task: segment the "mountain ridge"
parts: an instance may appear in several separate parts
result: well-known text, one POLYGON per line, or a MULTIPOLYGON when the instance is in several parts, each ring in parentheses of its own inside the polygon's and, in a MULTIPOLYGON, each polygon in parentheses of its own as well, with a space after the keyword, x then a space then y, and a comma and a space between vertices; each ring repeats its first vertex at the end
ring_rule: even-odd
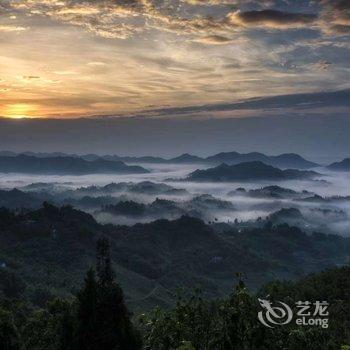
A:
POLYGON ((149 171, 139 166, 130 166, 121 161, 115 162, 109 161, 99 158, 92 161, 86 161, 85 159, 72 157, 62 157, 41 158, 25 155, 18 155, 16 156, 0 156, 0 172, 9 173, 45 174, 52 174, 61 175, 65 174, 74 175, 97 174, 102 173, 120 173, 124 174, 141 173, 148 173, 149 171))
POLYGON ((298 170, 292 169, 282 170, 266 164, 260 161, 254 161, 252 162, 245 162, 234 165, 230 165, 223 163, 219 166, 203 170, 198 169, 188 175, 188 177, 184 180, 191 181, 207 181, 222 182, 239 181, 262 180, 273 180, 277 181, 299 179, 311 179, 320 174, 313 171, 298 170))
POLYGON ((212 165, 224 163, 231 165, 249 161, 261 161, 269 165, 284 168, 294 168, 307 169, 320 166, 319 164, 310 161, 295 153, 284 153, 277 155, 268 155, 258 152, 240 153, 235 151, 229 152, 222 152, 206 157, 200 157, 192 154, 184 153, 178 156, 170 158, 166 158, 153 156, 129 156, 107 155, 85 154, 81 155, 73 154, 67 154, 60 152, 49 153, 43 152, 27 152, 17 153, 9 151, 0 151, 0 156, 4 156, 13 157, 21 154, 40 158, 55 157, 67 157, 81 158, 88 161, 93 161, 98 159, 102 159, 110 161, 121 161, 127 163, 147 163, 182 164, 191 163, 208 164, 212 165))
POLYGON ((333 163, 328 166, 327 168, 331 170, 340 171, 350 171, 350 158, 346 158, 342 160, 343 161, 333 163))

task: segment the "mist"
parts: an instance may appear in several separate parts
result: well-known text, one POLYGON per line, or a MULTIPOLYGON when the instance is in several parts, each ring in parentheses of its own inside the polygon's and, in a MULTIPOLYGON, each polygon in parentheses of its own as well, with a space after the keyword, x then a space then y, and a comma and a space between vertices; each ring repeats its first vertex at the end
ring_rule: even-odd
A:
POLYGON ((296 208, 302 215, 298 218, 286 218, 281 220, 296 225, 309 232, 319 231, 350 236, 350 174, 345 172, 332 172, 321 168, 315 170, 323 176, 314 180, 273 181, 216 183, 210 182, 188 182, 183 180, 191 172, 197 169, 205 169, 206 165, 192 164, 140 164, 151 172, 146 174, 126 175, 114 175, 108 174, 73 176, 10 174, 0 174, 0 189, 9 190, 15 188, 28 192, 27 186, 31 184, 50 184, 50 189, 40 189, 40 185, 34 186, 43 198, 50 193, 59 204, 71 204, 90 213, 101 223, 110 223, 122 225, 132 225, 139 222, 148 222, 163 218, 168 219, 175 219, 183 214, 195 216, 207 222, 222 222, 228 224, 235 222, 253 224, 258 220, 268 220, 271 215, 282 209, 296 208), (166 192, 152 193, 144 193, 126 190, 108 193, 100 193, 88 187, 93 186, 100 188, 112 183, 127 183, 138 184, 148 180, 155 184, 165 184, 173 188, 176 194, 166 192), (114 205, 127 201, 140 203, 146 206, 144 215, 130 215, 114 214, 103 208, 106 204, 114 205), (298 193, 289 198, 250 195, 250 190, 258 190, 270 185, 275 185, 292 190, 298 193), (158 207, 162 205, 172 205, 176 207, 173 211, 158 207), (235 191, 239 188, 244 188, 246 192, 235 191), (170 202, 157 202, 157 200, 165 200, 170 202), (311 198, 316 195, 323 198, 311 198), (95 202, 90 198, 95 198, 95 202))

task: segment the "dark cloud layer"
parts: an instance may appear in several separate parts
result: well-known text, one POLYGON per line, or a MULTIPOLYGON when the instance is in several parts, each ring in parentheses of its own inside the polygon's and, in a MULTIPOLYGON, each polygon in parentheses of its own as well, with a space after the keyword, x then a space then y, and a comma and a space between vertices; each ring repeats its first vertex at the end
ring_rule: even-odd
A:
POLYGON ((265 25, 269 27, 293 27, 306 24, 313 23, 317 20, 317 15, 313 14, 296 13, 277 11, 279 10, 260 10, 262 11, 257 11, 237 12, 231 16, 231 20, 235 23, 243 25, 265 25))
POLYGON ((335 2, 334 8, 338 10, 344 11, 346 10, 350 10, 350 2, 347 0, 340 0, 342 1, 335 2))
POLYGON ((284 109, 288 108, 299 109, 297 108, 308 109, 330 107, 350 107, 350 89, 345 89, 347 90, 324 92, 283 95, 250 99, 246 101, 228 104, 217 104, 179 108, 170 108, 154 111, 155 114, 162 115, 172 115, 188 113, 224 111, 241 110, 263 110, 284 109))
POLYGON ((345 34, 350 33, 350 1, 346 0, 342 0, 338 1, 334 0, 329 0, 326 4, 323 13, 323 19, 324 21, 323 26, 325 30, 331 33, 340 34, 345 34))

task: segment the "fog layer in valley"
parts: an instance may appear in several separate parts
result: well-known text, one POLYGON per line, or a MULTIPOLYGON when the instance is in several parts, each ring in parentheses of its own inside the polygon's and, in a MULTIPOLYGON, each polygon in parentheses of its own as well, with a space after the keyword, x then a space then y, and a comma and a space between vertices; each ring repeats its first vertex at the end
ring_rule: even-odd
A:
POLYGON ((302 227, 307 232, 318 231, 335 233, 350 237, 350 172, 331 172, 322 168, 314 170, 323 175, 312 180, 241 182, 188 182, 183 180, 188 174, 197 169, 206 169, 205 165, 191 164, 139 164, 152 172, 146 174, 126 175, 114 175, 110 174, 70 176, 7 174, 0 174, 0 185, 2 190, 16 189, 36 196, 38 203, 42 200, 51 201, 59 205, 70 204, 91 213, 99 222, 131 225, 140 222, 147 222, 162 218, 174 219, 182 215, 196 216, 207 222, 246 226, 251 225, 263 225, 269 220, 279 224, 285 222, 302 227), (128 183, 126 187, 120 186, 115 189, 102 187, 111 184, 128 183), (166 184, 169 188, 157 187, 149 189, 148 181, 159 185, 166 184), (146 182, 140 189, 135 184, 146 182), (280 188, 293 190, 285 192, 280 188), (250 191, 267 188, 263 191, 250 191), (271 185, 279 187, 270 189, 271 185))

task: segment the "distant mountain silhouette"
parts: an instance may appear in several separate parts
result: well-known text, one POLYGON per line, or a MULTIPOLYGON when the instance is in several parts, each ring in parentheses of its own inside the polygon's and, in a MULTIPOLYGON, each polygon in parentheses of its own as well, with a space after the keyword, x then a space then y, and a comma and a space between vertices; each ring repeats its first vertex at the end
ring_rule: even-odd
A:
MULTIPOLYGON (((107 155, 103 156, 100 157, 107 160, 116 161, 122 161, 128 163, 164 163, 167 161, 166 160, 160 157, 146 156, 137 157, 127 156, 107 155)), ((85 155, 81 157, 85 158, 85 155)))
POLYGON ((342 162, 337 162, 330 164, 327 168, 331 170, 340 171, 350 171, 350 158, 347 158, 341 161, 342 162))
MULTIPOLYGON (((91 186, 78 188, 71 192, 71 195, 96 196, 129 193, 144 195, 174 195, 172 196, 181 195, 190 195, 185 189, 175 188, 166 184, 162 183, 158 183, 147 181, 143 181, 138 183, 128 182, 110 183, 102 187, 93 185, 91 186)), ((45 189, 45 184, 41 185, 40 183, 36 184, 35 183, 30 185, 23 187, 24 190, 40 190, 45 189)), ((54 190, 54 186, 47 184, 47 190, 54 190)))
POLYGON ((292 154, 283 154, 276 156, 268 156, 264 154, 256 152, 253 152, 245 154, 241 154, 237 152, 223 152, 206 158, 206 162, 217 163, 225 163, 231 165, 246 162, 260 161, 265 163, 265 164, 283 168, 294 168, 305 169, 314 167, 318 166, 318 164, 308 161, 299 155, 291 153, 292 154))
POLYGON ((235 165, 222 164, 216 167, 204 170, 197 170, 191 173, 186 179, 190 181, 238 181, 261 180, 281 180, 304 179, 310 179, 319 174, 312 171, 303 171, 290 169, 286 170, 282 170, 269 165, 267 165, 259 161, 252 162, 246 162, 235 165))
MULTIPOLYGON (((311 162, 296 154, 283 154, 275 156, 269 156, 258 152, 254 152, 243 154, 236 152, 223 152, 204 158, 186 153, 174 158, 167 159, 156 157, 119 157, 118 159, 125 162, 139 162, 172 163, 180 164, 189 163, 220 164, 225 163, 229 165, 238 164, 243 162, 260 161, 273 166, 284 168, 293 168, 306 169, 319 166, 317 163, 311 162)), ((102 157, 106 159, 106 156, 102 157)))
POLYGON ((10 151, 0 151, 0 156, 4 156, 9 157, 16 156, 17 154, 17 153, 10 151))
MULTIPOLYGON (((173 158, 167 159, 161 157, 147 156, 136 157, 130 156, 106 155, 87 154, 83 155, 67 154, 58 152, 52 153, 44 153, 24 152, 23 155, 33 156, 42 158, 61 157, 69 156, 67 157, 81 158, 85 160, 92 161, 100 159, 111 161, 121 161, 127 163, 152 163, 175 164, 184 164, 199 163, 217 165, 224 163, 231 165, 238 164, 244 162, 260 161, 268 165, 281 168, 288 168, 307 169, 319 166, 319 164, 309 161, 297 154, 292 153, 288 154, 282 154, 275 156, 270 156, 257 152, 253 152, 244 154, 236 152, 223 152, 204 158, 186 153, 173 158)), ((0 156, 14 156, 19 155, 13 152, 3 151, 0 152, 0 156)))
POLYGON ((205 160, 203 158, 186 153, 179 156, 168 160, 169 163, 203 163, 205 160))
POLYGON ((129 166, 120 161, 107 161, 103 159, 99 159, 92 161, 87 161, 81 158, 67 157, 61 157, 41 158, 24 155, 17 155, 19 156, 5 157, 0 155, 0 172, 7 173, 15 172, 18 173, 41 174, 61 174, 80 175, 87 174, 110 173, 132 174, 133 173, 147 173, 147 170, 139 166, 129 166))

